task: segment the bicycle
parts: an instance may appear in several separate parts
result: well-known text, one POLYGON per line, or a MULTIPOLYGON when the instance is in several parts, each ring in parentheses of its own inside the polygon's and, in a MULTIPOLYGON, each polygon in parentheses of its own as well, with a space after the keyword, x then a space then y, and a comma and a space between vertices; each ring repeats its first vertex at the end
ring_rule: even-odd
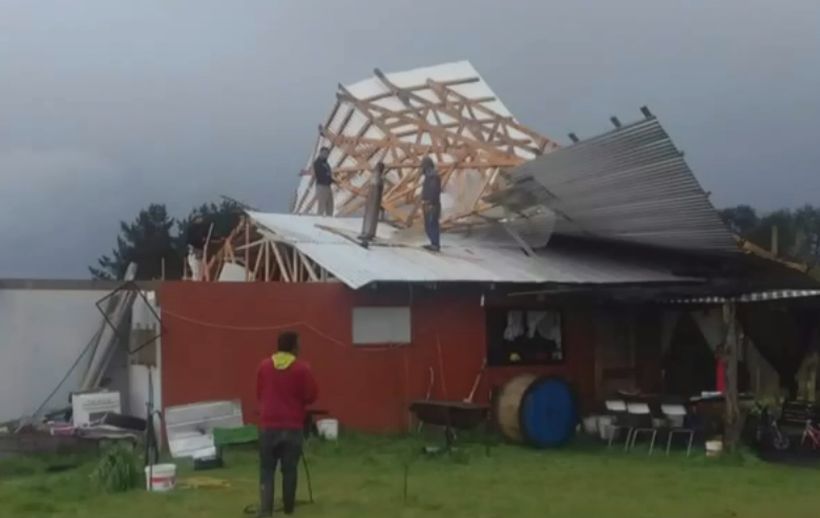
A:
POLYGON ((806 445, 806 442, 809 441, 809 445, 814 449, 820 448, 820 425, 815 424, 810 418, 806 423, 801 440, 801 445, 806 445))
POLYGON ((756 404, 760 413, 760 420, 757 429, 757 441, 759 445, 767 444, 771 446, 776 450, 782 451, 789 449, 790 444, 790 440, 787 434, 783 433, 780 429, 775 418, 770 415, 767 407, 756 404))

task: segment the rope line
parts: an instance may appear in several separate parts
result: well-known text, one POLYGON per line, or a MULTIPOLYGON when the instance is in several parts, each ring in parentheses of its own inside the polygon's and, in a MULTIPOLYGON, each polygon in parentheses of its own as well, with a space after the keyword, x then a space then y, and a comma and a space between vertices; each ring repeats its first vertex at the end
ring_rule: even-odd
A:
MULTIPOLYGON (((163 308, 162 313, 171 317, 196 325, 216 329, 250 332, 279 331, 299 327, 310 330, 318 336, 334 344, 347 348, 351 345, 335 338, 304 321, 297 321, 285 324, 270 326, 241 326, 226 324, 219 324, 198 319, 179 314, 163 308)), ((405 346, 396 344, 385 347, 370 347, 366 346, 354 349, 358 352, 385 352, 399 349, 405 346)))

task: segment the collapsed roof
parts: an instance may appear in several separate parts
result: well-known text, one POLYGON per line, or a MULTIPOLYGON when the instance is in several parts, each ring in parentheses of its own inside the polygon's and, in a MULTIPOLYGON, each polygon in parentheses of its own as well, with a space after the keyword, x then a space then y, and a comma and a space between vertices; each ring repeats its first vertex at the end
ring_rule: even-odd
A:
POLYGON ((463 61, 387 74, 375 69, 374 77, 346 86, 338 85, 336 102, 326 121, 319 129, 318 139, 298 186, 293 213, 314 214, 317 208, 311 165, 321 147, 330 147, 329 161, 337 182, 334 194, 336 215, 342 217, 360 214, 366 197, 366 186, 377 163, 382 160, 386 166, 383 206, 388 218, 397 226, 410 227, 419 217, 421 176, 420 161, 426 155, 433 157, 442 176, 444 226, 467 219, 487 207, 482 198, 504 185, 504 170, 558 148, 557 144, 518 122, 468 61, 463 61))
POLYGON ((802 288, 806 279, 785 276, 738 254, 737 244, 661 124, 644 108, 645 119, 609 132, 564 148, 518 123, 468 61, 388 74, 375 70, 375 77, 338 89, 336 103, 325 124, 319 128, 319 138, 299 184, 292 215, 250 212, 204 269, 207 280, 307 282, 342 281, 354 289, 376 282, 471 282, 588 285, 623 284, 709 285, 730 296, 741 283, 745 289, 802 288), (444 245, 440 256, 420 249, 425 240, 415 224, 420 210, 420 160, 432 155, 442 176, 444 245), (382 204, 385 216, 369 249, 358 242, 362 211, 372 171, 380 160, 388 167, 382 204), (321 146, 331 148, 329 161, 338 186, 335 190, 336 217, 317 217, 311 163, 321 146), (615 251, 632 248, 626 255, 615 251))
MULTIPOLYGON (((387 224, 379 224, 376 239, 366 249, 357 240, 361 226, 360 218, 335 218, 249 212, 248 216, 269 246, 280 247, 285 244, 298 252, 289 254, 279 249, 274 254, 309 260, 319 281, 319 269, 326 270, 329 276, 355 289, 377 282, 440 282, 595 284, 664 283, 686 283, 701 280, 674 274, 667 269, 645 260, 619 258, 570 247, 545 247, 528 254, 503 230, 493 225, 466 231, 449 233, 442 253, 432 253, 421 248, 426 241, 420 232, 412 229, 402 230, 387 224)), ((536 242, 542 235, 537 224, 521 219, 515 225, 515 232, 536 242)), ((292 262, 283 260, 282 266, 291 277, 296 271, 292 262)))

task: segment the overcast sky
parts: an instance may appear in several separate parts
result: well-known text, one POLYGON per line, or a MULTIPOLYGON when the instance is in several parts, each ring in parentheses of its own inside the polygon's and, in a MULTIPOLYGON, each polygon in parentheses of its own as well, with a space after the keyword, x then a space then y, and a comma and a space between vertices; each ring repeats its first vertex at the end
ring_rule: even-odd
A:
POLYGON ((193 205, 225 194, 270 211, 284 211, 321 122, 333 104, 336 85, 367 77, 375 66, 392 71, 463 59, 469 59, 520 121, 564 144, 569 130, 585 137, 609 129, 608 116, 617 115, 626 122, 639 116, 638 107, 647 104, 660 117, 718 207, 746 202, 765 210, 820 201, 820 2, 816 0, 597 0, 472 0, 244 1, 99 0, 0 0, 0 277, 87 277, 86 266, 112 247, 120 219, 132 219, 148 202, 165 202, 174 215, 184 215, 193 205))

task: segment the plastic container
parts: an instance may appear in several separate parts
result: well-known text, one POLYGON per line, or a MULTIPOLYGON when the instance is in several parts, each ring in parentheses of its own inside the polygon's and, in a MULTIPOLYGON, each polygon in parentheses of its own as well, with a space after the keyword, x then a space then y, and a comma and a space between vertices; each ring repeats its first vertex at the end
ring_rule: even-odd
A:
POLYGON ((326 440, 336 441, 338 437, 339 423, 337 419, 327 418, 316 420, 317 433, 320 437, 326 440))
POLYGON ((560 447, 572 439, 579 421, 575 396, 570 386, 562 379, 551 377, 542 377, 533 381, 524 393, 520 403, 519 418, 522 437, 527 445, 538 448, 549 448, 560 447))
POLYGON ((614 420, 612 416, 608 416, 604 415, 598 417, 598 430, 601 440, 609 440, 610 427, 614 420))
POLYGON ((721 455, 723 450, 723 440, 710 440, 705 442, 706 453, 707 457, 717 457, 721 455))
POLYGON ((594 415, 583 418, 583 426, 584 430, 587 435, 594 436, 598 434, 598 422, 600 416, 594 415))
POLYGON ((170 491, 175 488, 176 480, 176 464, 158 464, 145 467, 146 488, 148 491, 165 492, 170 491))

